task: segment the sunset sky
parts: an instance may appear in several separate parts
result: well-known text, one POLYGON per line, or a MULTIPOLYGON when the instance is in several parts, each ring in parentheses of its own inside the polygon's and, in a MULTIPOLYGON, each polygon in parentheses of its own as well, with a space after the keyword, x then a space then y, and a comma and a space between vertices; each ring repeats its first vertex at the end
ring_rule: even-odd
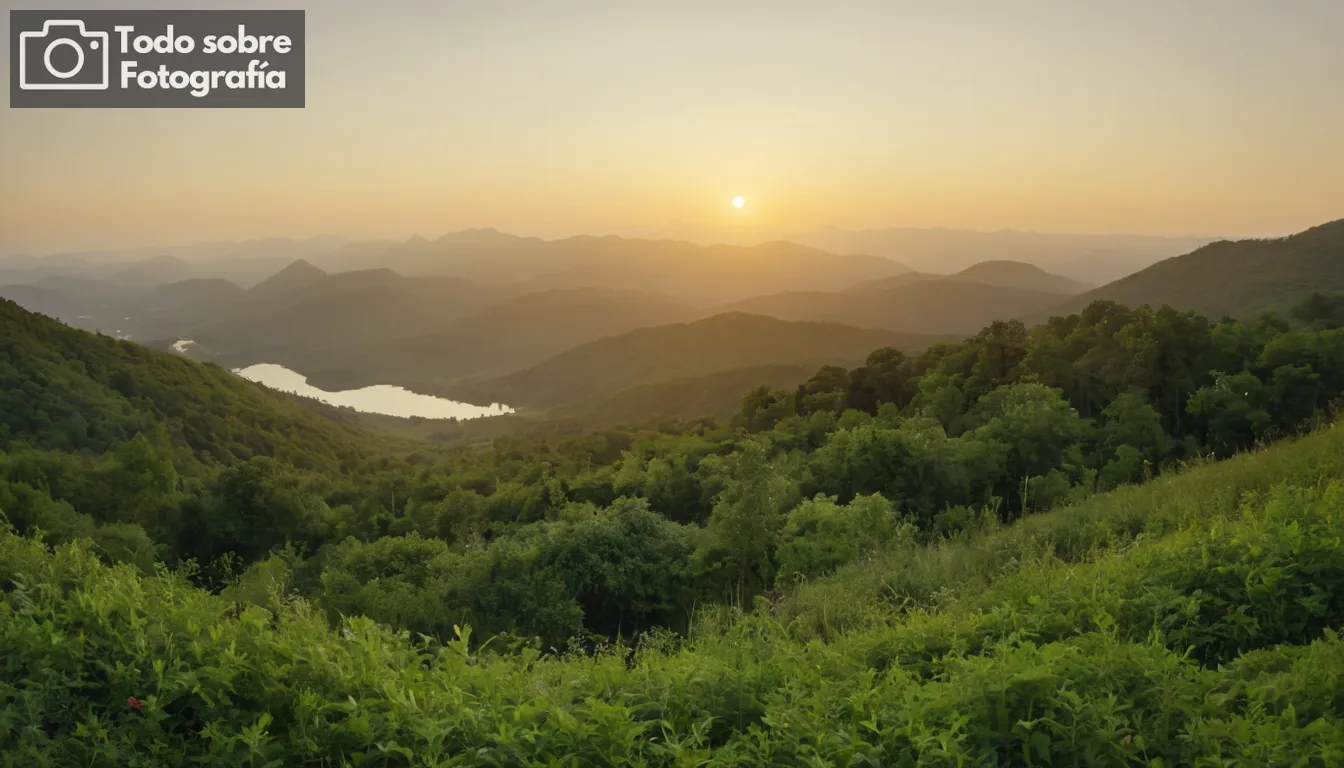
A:
MULTIPOLYGON (((9 110, 0 114, 0 254, 314 234, 402 238, 484 226, 547 237, 661 227, 672 219, 764 238, 825 227, 935 226, 1093 233, 1280 235, 1344 216, 1344 3, 1337 0, 981 0, 596 2, 592 0, 309 2, 306 110, 9 110)), ((10 8, 186 7, 185 3, 30 2, 10 8)), ((303 4, 213 0, 197 7, 299 7, 303 4)), ((9 21, 5 12, 4 57, 9 62, 9 21)))

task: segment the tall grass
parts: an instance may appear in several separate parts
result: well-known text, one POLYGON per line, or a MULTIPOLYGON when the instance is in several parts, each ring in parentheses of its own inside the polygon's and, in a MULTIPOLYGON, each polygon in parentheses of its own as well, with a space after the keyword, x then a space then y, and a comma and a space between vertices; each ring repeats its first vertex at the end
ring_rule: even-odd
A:
POLYGON ((986 525, 927 545, 895 548, 842 568, 835 575, 798 586, 776 604, 775 614, 800 638, 829 638, 851 629, 898 620, 902 611, 938 605, 974 593, 1028 565, 1042 561, 1084 562, 1110 552, 1121 551, 1139 541, 1191 527, 1202 527, 1238 512, 1244 497, 1264 495, 1276 484, 1316 488, 1332 479, 1344 478, 1344 428, 1330 425, 1307 437, 1286 441, 1220 462, 1199 461, 1145 484, 1123 487, 1053 511, 1026 517, 1009 526, 986 525))
POLYGON ((583 765, 731 766, 986 765, 1344 765, 1344 643, 1334 631, 1344 620, 1344 435, 1332 429, 1296 442, 1096 498, 1057 512, 925 548, 893 552, 809 586, 790 602, 745 614, 681 643, 662 636, 638 649, 611 648, 594 655, 491 655, 466 641, 436 645, 353 618, 335 632, 301 600, 242 610, 167 573, 143 577, 127 566, 106 567, 81 543, 53 549, 10 534, 0 539, 0 765, 25 766, 426 766, 583 765))

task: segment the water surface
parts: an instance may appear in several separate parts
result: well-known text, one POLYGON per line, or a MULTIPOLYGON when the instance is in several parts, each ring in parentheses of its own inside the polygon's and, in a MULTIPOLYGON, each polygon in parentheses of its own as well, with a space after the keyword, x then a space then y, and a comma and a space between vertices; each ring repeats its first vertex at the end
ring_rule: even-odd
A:
POLYGON ((445 418, 470 419, 513 412, 511 408, 498 403, 488 406, 478 406, 413 392, 401 387, 390 385, 375 385, 358 389, 335 392, 328 392, 308 384, 305 376, 278 364, 257 364, 233 371, 245 378, 271 388, 318 400, 336 406, 349 407, 357 411, 402 417, 445 418))

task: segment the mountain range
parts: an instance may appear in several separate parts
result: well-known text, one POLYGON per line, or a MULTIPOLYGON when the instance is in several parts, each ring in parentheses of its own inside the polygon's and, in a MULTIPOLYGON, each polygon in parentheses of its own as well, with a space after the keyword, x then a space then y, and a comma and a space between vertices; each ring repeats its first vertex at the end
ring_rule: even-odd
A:
POLYGON ((1116 280, 1164 259, 1187 253, 1217 239, 1210 237, 1169 237, 1126 235, 1084 235, 1025 232, 1009 230, 986 232, 941 228, 899 228, 852 230, 830 228, 817 231, 788 235, 790 241, 829 251, 872 254, 896 260, 916 271, 939 273, 957 272, 984 261, 1007 260, 1028 263, 1084 283, 1099 285, 1116 280))
POLYGON ((353 244, 312 260, 319 266, 333 270, 359 269, 377 264, 407 275, 447 274, 486 284, 514 284, 531 291, 559 288, 597 287, 630 290, 656 289, 699 305, 710 305, 770 292, 808 288, 838 290, 855 282, 906 273, 909 268, 891 259, 869 255, 828 252, 788 242, 770 242, 752 246, 700 245, 682 241, 583 236, 551 241, 511 235, 488 229, 456 232, 432 241, 417 237, 396 245, 353 244))
POLYGON ((1293 300, 1316 290, 1344 290, 1344 220, 1281 239, 1211 243, 1099 287, 1022 262, 995 258, 949 274, 910 270, 890 259, 868 256, 843 257, 788 243, 769 243, 751 248, 602 238, 545 241, 482 230, 396 244, 342 244, 291 262, 247 286, 216 277, 193 277, 159 285, 135 285, 155 266, 176 277, 182 256, 152 257, 105 279, 57 274, 26 284, 0 286, 0 296, 78 326, 142 340, 166 350, 178 339, 192 339, 188 354, 232 367, 264 362, 289 366, 323 389, 343 389, 386 383, 469 400, 572 413, 637 412, 664 398, 691 408, 731 408, 743 381, 754 375, 784 387, 822 364, 849 365, 882 345, 914 350, 940 340, 971 335, 995 320, 1021 318, 1031 325, 1104 299, 1130 305, 1165 303, 1215 316, 1244 314, 1293 300), (373 259, 412 269, 438 268, 459 274, 406 274, 389 266, 334 271, 373 259), (137 277, 113 281, 130 268, 137 277))
POLYGON ((1005 320, 1056 305, 1066 299, 1067 295, 1012 287, 997 286, 962 280, 934 279, 909 281, 887 287, 881 285, 858 291, 832 292, 788 292, 756 297, 727 306, 722 310, 759 314, 789 320, 826 321, 866 328, 876 328, 922 334, 972 334, 995 320, 1005 320))

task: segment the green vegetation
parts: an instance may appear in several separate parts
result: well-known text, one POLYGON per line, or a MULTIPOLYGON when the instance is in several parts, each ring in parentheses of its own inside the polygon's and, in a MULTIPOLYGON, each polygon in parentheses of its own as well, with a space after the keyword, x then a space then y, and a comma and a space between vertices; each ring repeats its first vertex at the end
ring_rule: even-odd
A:
POLYGON ((1216 317, 1240 317, 1256 311, 1295 302, 1314 292, 1344 290, 1344 219, 1319 226, 1285 238, 1266 240, 1218 241, 1182 256, 1174 257, 1030 316, 1029 321, 1044 321, 1048 315, 1075 312, 1096 301, 1112 301, 1131 306, 1163 304, 1216 317))
MULTIPOLYGON (((0 577, 9 586, 0 605, 1 752, 15 765, 943 765, 1213 765, 1334 765, 1344 758, 1344 726, 1338 692, 1344 681, 1344 644, 1332 629, 1344 621, 1343 436, 1334 428, 1310 439, 1032 518, 1031 533, 1061 547, 990 569, 984 557, 1014 540, 1012 529, 969 532, 926 549, 897 544, 915 562, 963 565, 981 577, 947 584, 926 605, 859 602, 874 615, 864 626, 814 641, 763 607, 746 615, 707 615, 687 640, 651 633, 634 651, 615 645, 592 654, 478 649, 465 628, 440 644, 393 632, 362 618, 344 619, 335 631, 305 601, 283 596, 264 575, 217 597, 165 572, 147 577, 129 566, 107 567, 82 543, 54 549, 11 535, 0 536, 0 577), (235 602, 250 587, 267 608, 235 602)), ((627 535, 657 522, 632 509, 627 535)), ((810 621, 826 626, 825 604, 810 621)), ((603 552, 576 539, 577 552, 603 552)), ((632 582, 627 591, 667 585, 632 582)))
POLYGON ((662 419, 687 420, 708 416, 732 416, 740 407, 742 393, 754 387, 764 385, 774 389, 791 389, 809 379, 816 371, 817 363, 770 363, 729 368, 700 375, 665 379, 636 385, 607 396, 600 395, 551 409, 547 415, 553 420, 570 421, 591 429, 602 429, 624 424, 635 424, 648 421, 652 415, 662 419))
POLYGON ((1344 431, 1323 427, 1344 390, 1344 301, 1322 294, 1278 315, 1214 322, 1193 313, 1101 303, 1035 328, 996 322, 969 339, 909 353, 885 346, 853 369, 826 366, 796 387, 751 389, 733 417, 576 433, 533 431, 451 450, 371 435, 345 415, 262 390, 217 368, 89 334, 1 304, 0 512, 0 756, 16 764, 646 765, 1131 764, 1334 764, 1344 757, 1339 693, 1344 647, 1344 431))
POLYGON ((376 442, 328 408, 323 416, 294 399, 247 383, 218 366, 203 365, 127 342, 74 329, 23 310, 11 302, 0 300, 0 447, 12 452, 29 447, 86 459, 114 452, 137 437, 157 439, 185 463, 223 466, 259 456, 271 456, 298 467, 331 467, 353 459, 376 442))

